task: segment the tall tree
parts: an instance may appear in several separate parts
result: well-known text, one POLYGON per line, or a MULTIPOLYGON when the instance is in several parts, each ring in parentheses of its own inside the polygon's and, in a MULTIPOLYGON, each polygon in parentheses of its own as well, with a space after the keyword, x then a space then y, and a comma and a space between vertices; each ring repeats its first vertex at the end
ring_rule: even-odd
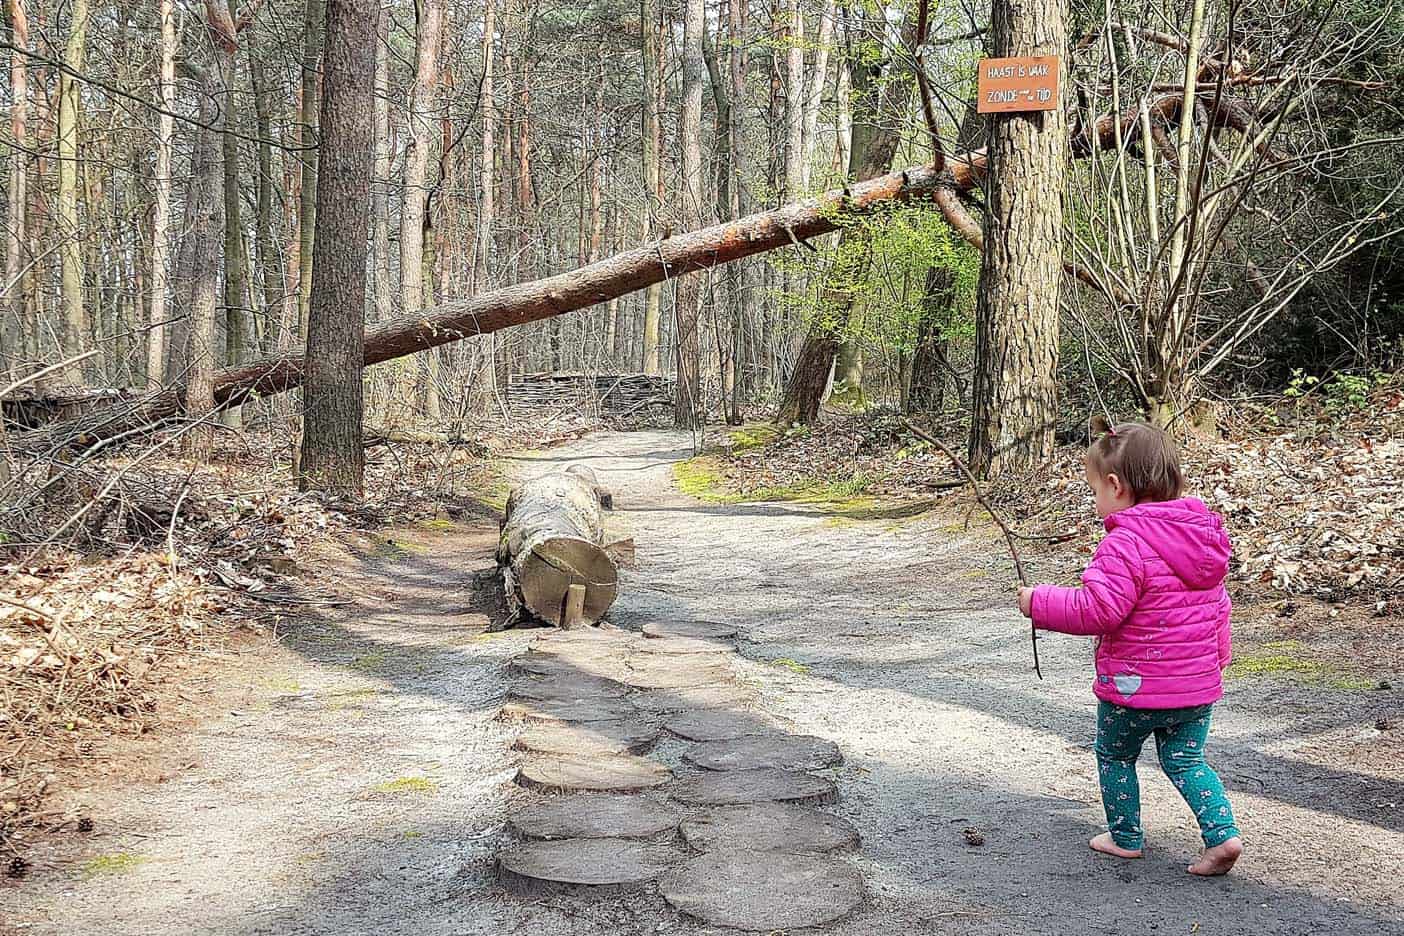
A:
MULTIPOLYGON (((659 215, 661 194, 660 151, 660 96, 659 33, 657 0, 641 0, 642 65, 643 97, 642 120, 642 157, 645 192, 649 222, 648 237, 660 236, 659 215)), ((659 360, 661 285, 653 285, 646 292, 642 333, 642 368, 645 374, 656 375, 660 373, 659 360)))
POLYGON ((174 347, 175 364, 167 369, 172 376, 179 374, 186 377, 186 408, 189 416, 199 421, 190 431, 186 443, 187 454, 196 461, 208 461, 213 447, 214 430, 208 421, 215 408, 214 383, 218 304, 219 256, 223 223, 223 201, 221 195, 222 149, 217 132, 211 127, 223 97, 223 85, 218 67, 210 67, 202 73, 202 89, 199 115, 202 126, 197 135, 196 151, 187 193, 186 215, 190 222, 185 250, 184 289, 188 291, 188 326, 182 329, 180 346, 174 347))
POLYGON ((28 361, 38 361, 37 324, 27 301, 27 275, 25 271, 27 188, 28 142, 28 90, 26 53, 29 48, 29 29, 24 0, 8 0, 8 17, 11 29, 11 43, 15 50, 10 55, 11 131, 14 147, 9 159, 8 217, 5 256, 3 300, 7 316, 0 328, 10 359, 12 375, 28 361))
MULTIPOLYGON (((703 176, 701 145, 701 123, 704 73, 703 34, 705 23, 704 0, 686 0, 682 49, 682 89, 679 119, 679 132, 681 152, 682 215, 684 225, 689 231, 701 227, 703 176)), ((699 314, 702 281, 700 273, 683 275, 678 285, 674 316, 677 352, 675 424, 683 428, 699 428, 705 417, 701 400, 699 314)))
POLYGON ((802 158, 801 169, 802 183, 806 191, 809 189, 818 135, 818 118, 827 81, 828 65, 836 18, 836 0, 826 0, 821 14, 815 42, 814 69, 803 106, 802 158))
POLYGON ((298 215, 298 309, 299 333, 305 336, 310 297, 314 274, 314 248, 316 237, 316 209, 320 148, 318 119, 323 51, 325 0, 305 0, 304 38, 301 80, 299 129, 301 149, 298 215))
POLYGON ((377 318, 382 320, 391 317, 394 305, 390 269, 390 221, 389 188, 392 183, 391 172, 389 37, 389 13, 379 16, 379 26, 376 47, 374 119, 375 143, 375 160, 372 199, 372 244, 373 302, 377 318))
POLYGON ((256 261, 262 289, 262 306, 259 317, 261 322, 259 351, 264 354, 272 353, 276 334, 275 320, 280 311, 283 293, 278 256, 275 252, 273 237, 275 181, 273 175, 273 90, 270 86, 264 61, 267 49, 263 47, 253 48, 247 40, 245 46, 250 46, 249 59, 257 128, 257 165, 255 239, 256 261))
POLYGON ((317 488, 349 496, 363 491, 362 377, 369 221, 367 210, 374 165, 373 98, 379 0, 327 0, 325 71, 320 120, 324 132, 318 193, 318 215, 325 234, 316 240, 315 270, 305 357, 306 380, 300 483, 305 488, 317 488))
POLYGON ((804 77, 804 30, 803 13, 799 0, 788 0, 788 28, 785 37, 786 46, 785 117, 786 132, 784 156, 785 174, 785 189, 783 201, 793 201, 799 197, 804 185, 804 111, 806 95, 804 77))
MULTIPOLYGON (((64 55, 65 68, 60 71, 57 149, 58 167, 58 215, 60 243, 61 293, 66 335, 66 351, 71 357, 86 351, 90 342, 89 323, 84 294, 85 261, 84 256, 85 237, 81 227, 79 211, 81 108, 81 81, 77 76, 83 73, 89 17, 88 0, 73 0, 70 10, 71 19, 64 55)), ((85 385, 85 367, 77 362, 64 370, 66 381, 75 385, 85 385)))
MULTIPOLYGON (((416 69, 408 107, 409 140, 405 158, 400 240, 400 262, 402 309, 405 314, 414 314, 426 307, 426 284, 424 275, 426 210, 428 201, 427 172, 434 135, 433 117, 439 68, 438 55, 445 14, 445 0, 424 0, 415 6, 419 15, 416 33, 416 69)), ((433 376, 432 359, 426 362, 425 387, 427 408, 431 417, 436 415, 438 396, 433 376)))
MULTIPOLYGON (((1057 413, 1056 384, 1059 300, 1062 279, 1063 199, 1068 141, 1066 120, 1061 104, 1049 111, 993 115, 988 142, 987 213, 976 315, 977 327, 969 455, 972 469, 990 475, 1035 464, 1051 457, 1057 413)), ((996 56, 1066 55, 1065 0, 993 0, 991 18, 992 53, 996 56)))
MULTIPOLYGON (((478 224, 476 235, 474 283, 475 292, 491 289, 496 271, 495 207, 494 199, 496 184, 496 148, 494 134, 497 117, 494 93, 494 55, 496 35, 496 0, 485 0, 482 47, 482 66, 479 111, 481 121, 478 224)), ((497 378, 500 365, 505 363, 504 351, 499 347, 501 336, 489 335, 480 341, 484 365, 480 369, 481 385, 491 392, 497 378)))

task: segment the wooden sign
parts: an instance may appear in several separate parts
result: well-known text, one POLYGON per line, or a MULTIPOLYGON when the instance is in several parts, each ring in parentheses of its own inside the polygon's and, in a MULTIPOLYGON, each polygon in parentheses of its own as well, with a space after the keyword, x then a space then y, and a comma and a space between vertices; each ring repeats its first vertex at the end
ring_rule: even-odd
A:
POLYGON ((1059 82, 1060 60, 1058 56, 989 58, 980 60, 978 75, 978 113, 1052 110, 1059 106, 1059 82))

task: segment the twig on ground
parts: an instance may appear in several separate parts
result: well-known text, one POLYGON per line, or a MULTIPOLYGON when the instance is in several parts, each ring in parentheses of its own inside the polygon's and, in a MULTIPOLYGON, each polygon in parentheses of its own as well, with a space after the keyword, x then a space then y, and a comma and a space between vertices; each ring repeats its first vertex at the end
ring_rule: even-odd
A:
MULTIPOLYGON (((965 462, 940 440, 916 426, 911 420, 903 419, 906 428, 919 438, 938 448, 968 480, 977 501, 989 514, 1002 531, 1020 584, 1026 588, 1030 585, 1021 556, 1015 543, 1015 535, 1003 518, 992 506, 986 498, 976 478, 965 462)), ((1037 643, 1038 637, 1037 630, 1031 622, 1031 638, 1035 671, 1039 679, 1042 679, 1037 643)))

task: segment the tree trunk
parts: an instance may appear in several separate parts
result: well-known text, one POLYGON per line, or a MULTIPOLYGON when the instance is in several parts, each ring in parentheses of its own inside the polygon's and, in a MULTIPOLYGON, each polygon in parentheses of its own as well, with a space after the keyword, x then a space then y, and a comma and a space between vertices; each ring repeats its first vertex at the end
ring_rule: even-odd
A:
POLYGON ((28 110, 27 65, 24 53, 29 49, 29 32, 24 0, 8 0, 8 17, 11 28, 11 43, 17 50, 10 54, 11 130, 14 148, 9 161, 8 205, 3 298, 7 316, 2 326, 6 349, 10 355, 10 378, 17 376, 38 360, 37 323, 27 299, 30 276, 25 272, 25 251, 29 247, 26 230, 28 137, 27 128, 28 110), (36 342, 31 352, 30 341, 36 342))
POLYGON ((804 32, 803 15, 799 0, 788 0, 788 31, 785 37, 786 61, 785 105, 786 138, 784 154, 785 166, 785 199, 791 201, 799 197, 803 190, 804 160, 803 132, 804 110, 806 95, 804 77, 804 32))
MULTIPOLYGON (((206 0, 207 9, 211 11, 210 33, 216 37, 217 65, 221 73, 225 97, 220 104, 223 175, 224 225, 224 253, 225 365, 235 365, 246 362, 249 321, 246 306, 248 272, 244 245, 240 198, 241 177, 237 131, 237 57, 239 46, 235 24, 226 0, 206 0)), ((233 407, 222 412, 222 423, 236 429, 242 425, 241 408, 233 407)))
MULTIPOLYGON (((90 334, 88 315, 84 298, 85 265, 84 260, 85 234, 80 225, 79 198, 81 82, 75 75, 83 72, 88 23, 88 0, 72 0, 70 28, 64 54, 65 69, 59 72, 59 101, 57 147, 58 167, 58 200, 57 217, 60 237, 61 293, 65 326, 65 353, 71 357, 88 350, 90 334)), ((63 382, 77 386, 86 385, 86 374, 94 369, 78 363, 65 368, 63 382)))
MULTIPOLYGON (((1059 300, 1062 277, 1063 201, 1067 148, 1066 119, 1061 104, 1051 111, 992 115, 983 259, 977 305, 976 356, 969 455, 972 470, 990 476, 1040 463, 1052 455, 1057 415, 1056 384, 1059 300)), ((991 33, 994 56, 1065 55, 1067 50, 1064 0, 1030 0, 1023 4, 994 0, 991 33)))
MULTIPOLYGON (((645 193, 649 223, 648 237, 660 237, 658 214, 660 209, 661 183, 659 142, 660 130, 660 80, 658 54, 659 34, 657 1, 641 0, 642 64, 643 77, 642 152, 645 193)), ((649 287, 646 295, 642 333, 642 368, 645 374, 660 375, 660 329, 661 285, 649 287)))
MULTIPOLYGON (((855 111, 853 122, 848 176, 863 181, 889 170, 900 139, 900 126, 887 119, 889 115, 907 113, 911 82, 882 72, 883 62, 874 60, 865 44, 853 45, 849 63, 855 111)), ((774 422, 783 425, 812 423, 818 416, 841 345, 839 337, 845 329, 855 297, 847 290, 837 290, 826 298, 828 314, 809 328, 774 422)), ((845 373, 839 375, 856 403, 862 403, 861 352, 852 345, 845 350, 845 373)), ((864 263, 856 251, 842 251, 849 235, 847 229, 840 236, 840 256, 850 256, 849 263, 864 263)), ((861 270, 838 271, 837 281, 851 283, 861 270)), ((886 28, 881 23, 875 29, 886 28)))
POLYGON ((836 16, 836 0, 826 0, 821 15, 815 43, 814 71, 804 104, 803 112, 802 153, 801 173, 804 190, 809 190, 814 155, 817 141, 818 116, 826 84, 827 72, 836 16))
POLYGON ((262 286, 261 339, 258 345, 261 354, 270 354, 274 348, 275 318, 281 305, 282 291, 280 287, 281 274, 273 244, 273 217, 272 102, 262 58, 255 50, 250 53, 250 65, 259 142, 257 146, 258 162, 255 245, 258 268, 262 286))
MULTIPOLYGON (((494 132, 497 119, 494 94, 494 59, 496 23, 496 0, 485 0, 482 47, 482 74, 479 106, 481 126, 479 181, 479 205, 473 282, 475 291, 485 291, 491 288, 496 271, 495 208, 494 204, 496 155, 494 132)), ((483 361, 479 373, 479 388, 490 397, 495 394, 499 351, 496 337, 488 334, 480 342, 483 361)))
POLYGON ((305 9, 304 38, 301 83, 300 141, 303 148, 300 162, 298 308, 299 333, 305 337, 314 272, 314 251, 316 235, 316 209, 320 139, 318 122, 323 46, 324 15, 326 0, 307 0, 305 9))
MULTIPOLYGON (((792 205, 641 246, 583 268, 453 302, 419 315, 405 316, 374 329, 366 335, 363 365, 376 364, 470 337, 554 317, 642 289, 650 285, 833 232, 839 215, 861 215, 884 203, 926 199, 945 186, 968 190, 983 172, 983 156, 975 152, 952 160, 946 172, 938 173, 928 166, 913 167, 792 205)), ((20 435, 12 440, 17 450, 32 452, 104 438, 167 419, 181 412, 185 387, 175 387, 114 410, 97 411, 84 419, 20 435)), ((215 400, 225 405, 238 404, 251 393, 266 395, 286 391, 302 384, 305 361, 301 355, 291 355, 221 371, 215 379, 215 400)))
POLYGON ((943 408, 946 373, 950 368, 947 356, 948 341, 945 336, 945 328, 949 325, 954 299, 953 290, 954 284, 952 272, 947 266, 932 266, 927 270, 915 348, 912 360, 905 408, 908 413, 937 413, 943 408))
POLYGON ((551 473, 527 482, 511 492, 503 515, 497 558, 504 580, 504 588, 513 617, 527 615, 551 625, 598 622, 612 604, 617 592, 617 569, 603 542, 602 510, 607 500, 590 469, 574 466, 564 471, 551 473), (585 587, 584 605, 579 621, 567 622, 564 608, 572 585, 585 587))
POLYGON ((362 373, 369 223, 367 212, 374 164, 373 111, 375 56, 380 9, 378 0, 331 0, 327 3, 325 71, 320 120, 324 133, 317 211, 325 236, 318 238, 305 358, 304 413, 300 484, 303 489, 321 489, 344 495, 359 495, 363 489, 362 373))
MULTIPOLYGON (((219 270, 219 254, 223 231, 221 186, 222 174, 222 152, 218 131, 202 128, 197 135, 199 151, 187 197, 193 222, 190 232, 190 301, 188 306, 190 322, 184 362, 188 382, 185 391, 187 416, 201 421, 187 436, 186 452, 195 461, 208 461, 213 447, 214 430, 209 421, 216 408, 215 348, 217 333, 219 270)), ((224 92, 219 69, 211 66, 205 76, 200 112, 201 122, 207 126, 215 120, 224 92)))
MULTIPOLYGON (((682 52, 682 90, 679 123, 681 155, 682 219, 689 229, 696 229, 700 224, 702 202, 703 172, 700 140, 704 71, 702 42, 705 23, 704 0, 686 0, 682 52)), ((682 277, 678 285, 674 319, 676 332, 677 360, 675 423, 679 428, 700 429, 705 419, 700 382, 699 308, 702 276, 693 274, 682 277)))
MULTIPOLYGON (((413 315, 423 309, 426 301, 424 271, 425 231, 428 195, 426 182, 433 130, 432 116, 438 72, 438 54, 445 13, 445 0, 425 0, 416 33, 416 76, 411 90, 407 117, 410 138, 405 159, 400 245, 401 309, 403 315, 413 315)), ((423 377, 426 408, 432 416, 437 404, 437 389, 432 371, 433 360, 426 360, 423 377)))
POLYGON ((372 257, 373 281, 373 302, 377 321, 386 321, 392 316, 394 304, 390 270, 390 224, 389 187, 392 183, 391 170, 389 55, 388 51, 390 15, 382 15, 379 19, 379 33, 376 44, 374 117, 375 147, 374 186, 372 193, 373 238, 372 257))

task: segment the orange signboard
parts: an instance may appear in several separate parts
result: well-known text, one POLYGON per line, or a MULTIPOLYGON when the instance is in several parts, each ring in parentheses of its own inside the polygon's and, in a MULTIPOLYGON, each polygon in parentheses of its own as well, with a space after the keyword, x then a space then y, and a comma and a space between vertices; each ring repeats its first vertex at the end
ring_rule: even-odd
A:
POLYGON ((1052 110, 1059 106, 1059 82, 1060 60, 1058 56, 989 58, 980 60, 978 75, 978 112, 984 113, 1052 110))

